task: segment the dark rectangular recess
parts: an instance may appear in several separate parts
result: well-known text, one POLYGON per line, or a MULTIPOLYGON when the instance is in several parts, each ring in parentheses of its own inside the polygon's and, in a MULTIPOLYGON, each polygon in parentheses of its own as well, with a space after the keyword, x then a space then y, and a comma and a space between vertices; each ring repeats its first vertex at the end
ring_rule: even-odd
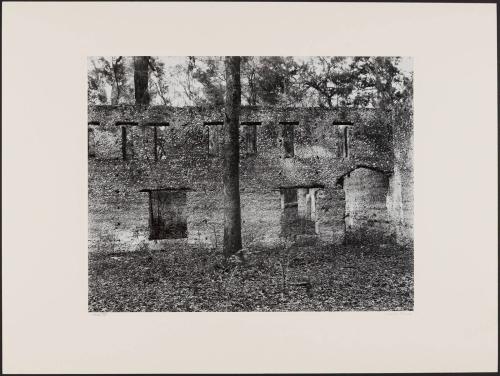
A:
POLYGON ((127 151, 126 147, 127 141, 127 131, 125 126, 123 126, 121 127, 122 143, 122 156, 123 160, 127 160, 127 151))
POLYGON ((241 122, 241 125, 262 125, 262 122, 246 121, 245 122, 241 122))
POLYGON ((298 206, 297 191, 297 189, 293 188, 287 188, 282 190, 282 192, 284 196, 284 206, 285 208, 298 206))
POLYGON ((295 188, 282 188, 281 191, 283 202, 281 221, 281 235, 286 237, 300 235, 311 235, 315 234, 315 221, 311 220, 312 204, 310 200, 306 202, 307 207, 305 213, 303 212, 299 213, 299 189, 294 187, 295 188))
POLYGON ((91 158, 95 157, 95 136, 94 129, 90 128, 88 130, 88 154, 89 158, 91 158))
POLYGON ((123 126, 127 125, 132 126, 137 126, 138 124, 138 122, 126 121, 119 121, 115 123, 117 124, 115 125, 119 126, 123 126))
POLYGON ((276 190, 297 189, 300 188, 307 188, 311 189, 315 188, 324 189, 325 185, 323 184, 318 184, 314 183, 312 184, 302 184, 287 186, 280 186, 275 189, 276 190))
POLYGON ((343 130, 343 155, 346 159, 348 157, 349 153, 349 131, 347 125, 343 130))
POLYGON ((187 219, 185 214, 187 198, 185 191, 174 190, 152 190, 148 192, 149 194, 149 210, 150 216, 149 220, 150 226, 150 240, 175 239, 187 238, 187 219))
POLYGON ((127 154, 127 133, 126 126, 137 126, 138 124, 137 122, 129 121, 119 121, 115 122, 116 126, 121 126, 122 140, 122 157, 123 161, 128 159, 127 154))
POLYGON ((154 153, 155 161, 157 161, 160 159, 166 159, 167 157, 166 145, 166 141, 163 137, 159 137, 158 135, 159 129, 158 131, 158 126, 153 127, 154 135, 154 153), (166 158, 162 158, 163 155, 166 158))
POLYGON ((158 132, 157 128, 160 127, 165 127, 170 126, 170 122, 148 122, 143 124, 145 125, 143 126, 149 127, 153 127, 153 148, 154 160, 157 161, 161 158, 159 158, 160 153, 161 153, 166 156, 166 152, 164 149, 163 145, 161 145, 158 141, 158 132))
POLYGON ((194 191, 194 189, 187 187, 163 187, 161 188, 148 188, 142 189, 138 192, 142 192, 161 191, 194 191))
POLYGON ((257 126, 261 124, 256 122, 245 122, 241 124, 245 127, 244 138, 244 145, 245 151, 247 155, 253 155, 257 153, 257 126))
POLYGON ((298 122, 282 122, 283 128, 283 135, 282 133, 283 138, 284 156, 285 158, 289 158, 294 157, 294 126, 298 124, 298 122))
POLYGON ((144 124, 146 126, 157 127, 164 126, 168 126, 171 124, 168 122, 149 122, 144 124))

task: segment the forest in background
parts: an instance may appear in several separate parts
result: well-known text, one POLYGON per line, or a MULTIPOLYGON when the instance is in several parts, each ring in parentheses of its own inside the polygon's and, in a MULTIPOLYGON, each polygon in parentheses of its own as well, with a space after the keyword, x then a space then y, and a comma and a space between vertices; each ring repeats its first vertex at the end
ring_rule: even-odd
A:
MULTIPOLYGON (((332 108, 341 106, 381 108, 390 108, 405 102, 412 97, 413 83, 413 74, 408 65, 412 63, 409 58, 393 57, 303 57, 279 56, 247 56, 241 58, 241 105, 257 106, 300 107, 321 107, 332 108)), ((226 81, 223 56, 197 57, 193 56, 179 57, 168 57, 148 56, 148 88, 151 105, 190 106, 224 106, 224 101, 226 81)), ((106 104, 110 105, 127 104, 134 104, 134 68, 133 57, 121 56, 102 56, 88 58, 88 104, 106 104)))

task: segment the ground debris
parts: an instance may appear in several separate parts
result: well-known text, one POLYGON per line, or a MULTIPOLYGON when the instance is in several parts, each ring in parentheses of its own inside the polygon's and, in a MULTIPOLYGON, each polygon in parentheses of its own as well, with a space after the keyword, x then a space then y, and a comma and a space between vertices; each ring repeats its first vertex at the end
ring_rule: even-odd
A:
POLYGON ((209 249, 168 249, 161 251, 141 251, 118 254, 90 253, 89 258, 89 311, 101 312, 140 311, 324 311, 357 310, 413 310, 413 261, 412 252, 404 251, 395 246, 364 247, 362 259, 358 248, 351 246, 302 247, 297 260, 288 263, 284 282, 282 256, 277 250, 256 250, 242 262, 237 257, 226 263, 220 251, 209 249))

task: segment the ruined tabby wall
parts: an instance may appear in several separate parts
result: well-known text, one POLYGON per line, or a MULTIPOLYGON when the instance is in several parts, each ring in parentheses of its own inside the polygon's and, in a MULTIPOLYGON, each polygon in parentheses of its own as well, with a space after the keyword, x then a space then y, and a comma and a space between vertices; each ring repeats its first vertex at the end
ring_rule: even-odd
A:
POLYGON ((388 200, 388 205, 394 232, 398 243, 402 245, 413 245, 414 197, 413 143, 413 113, 410 107, 398 109, 394 114, 394 162, 393 173, 390 178, 388 200))
MULTIPOLYGON (((209 143, 221 142, 217 136, 210 138, 210 129, 216 133, 218 128, 205 123, 223 121, 223 112, 219 109, 125 106, 89 106, 89 168, 89 249, 104 251, 134 250, 144 245, 160 249, 167 243, 178 242, 202 243, 211 246, 220 245, 222 238, 222 155, 209 155, 209 143), (149 240, 149 196, 143 189, 186 188, 186 209, 188 236, 186 240, 149 240), (156 137, 165 141, 161 157, 154 161, 154 129, 156 125, 156 137)), ((326 242, 343 242, 345 229, 344 214, 344 190, 336 184, 337 178, 360 163, 392 171, 392 153, 387 133, 388 119, 382 119, 371 110, 287 109, 243 107, 240 122, 256 122, 256 153, 248 156, 244 137, 247 125, 240 126, 242 136, 240 174, 243 242, 271 244, 279 240, 281 229, 280 219, 282 213, 280 187, 305 186, 321 186, 317 200, 318 238, 326 242), (294 127, 294 157, 285 159, 283 141, 283 128, 282 122, 298 122, 294 127), (343 156, 342 135, 339 131, 338 122, 350 122, 348 157, 343 156)))

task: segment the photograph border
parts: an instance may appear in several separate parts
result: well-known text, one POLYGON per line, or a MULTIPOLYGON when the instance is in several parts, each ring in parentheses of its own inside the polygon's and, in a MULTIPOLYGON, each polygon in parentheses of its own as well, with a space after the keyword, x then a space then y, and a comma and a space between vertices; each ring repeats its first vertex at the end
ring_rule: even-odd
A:
POLYGON ((219 3, 8 3, 2 3, 2 110, 2 184, 3 196, 2 287, 3 371, 7 373, 225 373, 494 372, 498 370, 498 173, 497 9, 495 4, 219 3), (91 314, 87 312, 87 266, 86 55, 142 55, 148 53, 159 55, 270 55, 415 56, 415 312, 179 313, 127 313, 91 314))

